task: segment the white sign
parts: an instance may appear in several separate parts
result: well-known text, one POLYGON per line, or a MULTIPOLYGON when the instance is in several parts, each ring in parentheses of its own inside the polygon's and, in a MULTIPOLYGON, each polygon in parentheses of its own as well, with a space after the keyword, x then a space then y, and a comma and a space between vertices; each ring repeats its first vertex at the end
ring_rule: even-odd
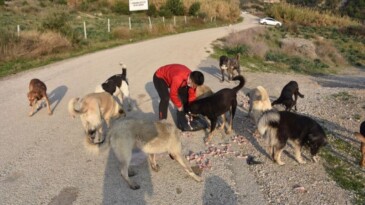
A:
POLYGON ((129 11, 147 10, 148 10, 148 0, 129 0, 129 11))

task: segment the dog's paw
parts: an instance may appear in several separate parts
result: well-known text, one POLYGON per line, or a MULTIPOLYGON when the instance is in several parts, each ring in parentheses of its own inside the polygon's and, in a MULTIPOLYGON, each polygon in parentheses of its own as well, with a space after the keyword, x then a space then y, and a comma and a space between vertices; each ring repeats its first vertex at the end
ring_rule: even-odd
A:
POLYGON ((32 117, 34 113, 32 112, 31 112, 27 115, 30 117, 32 117))
POLYGON ((151 165, 152 170, 156 172, 158 172, 160 170, 160 166, 157 164, 155 165, 151 165))
POLYGON ((141 187, 137 184, 133 182, 133 183, 130 184, 130 188, 133 190, 141 189, 139 188, 141 187))
POLYGON ((48 112, 48 115, 53 115, 53 112, 48 112))
POLYGON ((299 164, 306 164, 306 161, 302 160, 297 160, 299 164))

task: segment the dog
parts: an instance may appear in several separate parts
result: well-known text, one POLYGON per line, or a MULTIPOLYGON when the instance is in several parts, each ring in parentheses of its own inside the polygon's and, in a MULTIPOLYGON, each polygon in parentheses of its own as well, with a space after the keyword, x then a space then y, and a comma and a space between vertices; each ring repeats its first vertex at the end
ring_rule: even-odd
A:
POLYGON ((224 55, 220 56, 219 63, 220 71, 221 69, 222 78, 221 82, 224 82, 224 71, 227 70, 228 78, 229 81, 231 81, 233 77, 234 73, 234 70, 236 70, 239 76, 240 74, 241 76, 240 69, 240 65, 239 61, 240 55, 238 54, 234 57, 236 58, 230 58, 224 55))
POLYGON ((209 86, 205 85, 199 85, 201 86, 197 86, 195 94, 196 96, 196 100, 204 98, 213 94, 213 92, 209 86))
POLYGON ((29 91, 27 95, 31 109, 30 113, 29 114, 30 117, 33 116, 35 109, 35 108, 37 104, 38 106, 36 110, 40 109, 41 105, 42 107, 42 103, 38 105, 39 104, 37 102, 41 100, 46 102, 46 103, 48 110, 48 114, 51 115, 52 115, 52 110, 51 112, 49 100, 47 93, 47 88, 45 84, 45 83, 38 79, 32 79, 29 84, 29 91))
POLYGON ((285 110, 287 111, 291 111, 292 107, 294 106, 296 112, 297 110, 297 100, 298 96, 302 98, 304 98, 304 95, 299 92, 299 87, 297 82, 295 81, 290 81, 289 83, 284 86, 278 99, 272 102, 272 106, 276 105, 277 104, 282 104, 285 106, 285 110), (294 96, 294 101, 293 98, 293 94, 294 96))
POLYGON ((117 97, 122 105, 123 105, 124 101, 127 101, 128 106, 127 111, 131 111, 132 108, 130 99, 129 84, 127 78, 127 70, 126 66, 122 63, 119 64, 122 66, 122 73, 120 74, 114 75, 109 78, 103 83, 99 85, 95 88, 95 93, 106 92, 117 97))
MULTIPOLYGON (((237 105, 237 92, 243 87, 245 83, 245 78, 240 75, 233 78, 233 80, 238 80, 240 84, 233 88, 226 88, 219 91, 207 97, 194 101, 190 103, 184 103, 184 110, 187 114, 191 115, 195 115, 200 114, 207 117, 210 122, 210 132, 208 136, 205 140, 206 143, 212 139, 212 134, 215 129, 218 117, 224 114, 230 110, 230 120, 229 125, 226 131, 227 135, 231 132, 232 128, 232 124, 234 117, 237 105)), ((220 128, 224 129, 225 122, 225 118, 223 118, 223 122, 220 128)))
POLYGON ((160 167, 156 162, 155 154, 166 152, 170 155, 170 157, 177 161, 192 178, 198 182, 202 182, 202 178, 194 173, 186 160, 182 155, 182 146, 180 136, 181 132, 173 124, 169 123, 165 120, 154 122, 149 122, 145 120, 135 119, 120 119, 113 122, 113 124, 109 130, 107 136, 110 146, 121 164, 121 174, 131 189, 135 190, 140 188, 140 186, 128 177, 136 175, 129 167, 132 156, 132 150, 134 147, 138 147, 144 152, 148 154, 148 160, 152 170, 158 172, 160 167))
POLYGON ((361 143, 361 147, 360 150, 362 154, 362 158, 359 164, 360 164, 360 166, 364 168, 365 166, 365 121, 363 121, 360 126, 360 134, 359 132, 355 132, 354 135, 361 143))
POLYGON ((248 115, 252 117, 256 125, 260 116, 261 116, 264 111, 272 109, 271 103, 269 97, 269 96, 265 88, 261 86, 258 86, 250 91, 247 95, 249 98, 249 110, 248 115))
POLYGON ((91 93, 87 95, 82 98, 73 98, 69 101, 68 106, 68 110, 70 114, 74 119, 76 115, 79 115, 85 132, 87 136, 88 142, 94 144, 102 143, 104 139, 103 134, 103 126, 102 122, 105 121, 108 127, 110 126, 110 122, 112 118, 117 118, 125 115, 124 110, 120 106, 115 100, 112 95, 106 92, 100 93, 91 93))
POLYGON ((317 155, 319 149, 327 144, 327 138, 321 126, 314 120, 309 117, 286 111, 269 110, 264 112, 258 122, 258 130, 261 136, 268 141, 271 154, 273 161, 280 165, 284 165, 285 163, 281 161, 281 154, 287 142, 291 141, 294 147, 295 153, 295 158, 299 164, 303 164, 306 162, 302 160, 301 151, 303 146, 309 147, 314 162, 318 162, 317 155))

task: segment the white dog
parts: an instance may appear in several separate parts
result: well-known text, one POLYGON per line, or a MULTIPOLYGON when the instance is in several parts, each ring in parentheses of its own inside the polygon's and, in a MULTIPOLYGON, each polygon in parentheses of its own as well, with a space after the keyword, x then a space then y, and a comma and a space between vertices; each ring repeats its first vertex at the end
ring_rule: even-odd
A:
POLYGON ((128 105, 127 111, 128 110, 129 111, 132 109, 130 100, 129 83, 128 85, 126 66, 122 63, 119 64, 122 66, 122 72, 123 73, 114 75, 109 78, 103 83, 97 86, 95 90, 95 93, 106 92, 117 97, 122 105, 123 105, 125 99, 127 101, 128 105))

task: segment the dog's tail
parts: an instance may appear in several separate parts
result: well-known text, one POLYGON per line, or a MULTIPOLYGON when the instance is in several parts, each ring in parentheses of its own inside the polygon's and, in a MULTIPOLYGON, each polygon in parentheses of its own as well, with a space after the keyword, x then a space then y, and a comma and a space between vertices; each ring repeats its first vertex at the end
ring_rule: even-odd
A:
POLYGON ((361 143, 365 143, 365 136, 364 136, 361 134, 357 132, 355 132, 354 135, 361 143))
POLYGON ((73 98, 69 101, 68 106, 68 110, 70 114, 73 118, 77 115, 81 114, 86 112, 85 108, 82 105, 82 99, 78 98, 73 98))
POLYGON ((128 82, 127 79, 127 68, 125 64, 121 62, 120 63, 120 64, 122 68, 122 74, 121 74, 123 81, 124 79, 127 83, 128 82))
POLYGON ((271 129, 269 128, 277 128, 279 124, 280 120, 280 115, 278 111, 276 110, 270 110, 263 112, 263 113, 259 120, 257 125, 258 129, 259 132, 261 136, 265 137, 265 135, 270 134, 267 132, 271 129))
POLYGON ((232 80, 238 80, 240 81, 238 86, 234 87, 233 90, 237 93, 245 84, 245 78, 241 75, 237 75, 239 76, 235 76, 232 80))

